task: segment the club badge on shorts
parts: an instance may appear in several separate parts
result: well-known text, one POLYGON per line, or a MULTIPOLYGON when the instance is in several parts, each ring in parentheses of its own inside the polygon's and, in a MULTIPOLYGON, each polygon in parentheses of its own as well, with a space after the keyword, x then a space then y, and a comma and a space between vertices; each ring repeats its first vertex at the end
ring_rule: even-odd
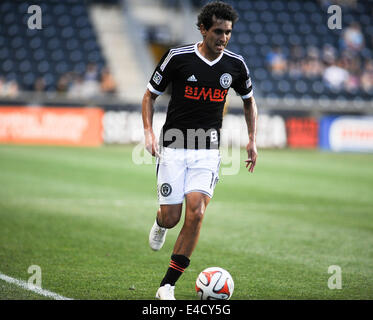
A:
POLYGON ((167 183, 163 183, 160 187, 160 192, 163 197, 166 197, 170 195, 172 191, 172 189, 171 185, 167 183))
POLYGON ((229 88, 232 82, 232 77, 229 73, 225 73, 221 75, 220 80, 220 85, 224 88, 226 89, 229 88))

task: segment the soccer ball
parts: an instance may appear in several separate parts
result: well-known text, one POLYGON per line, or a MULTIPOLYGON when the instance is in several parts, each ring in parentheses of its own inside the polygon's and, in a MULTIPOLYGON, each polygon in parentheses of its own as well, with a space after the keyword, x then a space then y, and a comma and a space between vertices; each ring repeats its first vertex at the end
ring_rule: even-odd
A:
POLYGON ((200 299, 203 300, 228 300, 232 296, 234 289, 234 281, 229 272, 222 268, 218 267, 210 267, 202 271, 196 279, 195 288, 200 299))

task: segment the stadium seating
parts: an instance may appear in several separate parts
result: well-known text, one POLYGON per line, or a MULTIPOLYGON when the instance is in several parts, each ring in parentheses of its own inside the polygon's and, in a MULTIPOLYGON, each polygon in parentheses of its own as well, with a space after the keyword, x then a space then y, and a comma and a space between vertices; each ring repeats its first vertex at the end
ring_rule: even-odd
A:
MULTIPOLYGON (((301 58, 305 59, 310 50, 317 51, 317 59, 322 62, 322 53, 326 44, 335 49, 339 58, 342 54, 343 48, 341 39, 344 29, 355 21, 359 22, 365 41, 365 46, 358 54, 361 73, 366 60, 373 59, 373 26, 372 22, 373 0, 359 0, 356 7, 343 7, 343 30, 328 30, 327 21, 327 7, 320 5, 324 1, 312 0, 298 1, 292 0, 225 0, 236 8, 240 15, 240 19, 237 23, 228 49, 243 55, 250 69, 256 94, 265 97, 314 98, 321 99, 328 98, 372 100, 373 90, 368 91, 358 88, 335 90, 326 86, 321 72, 305 74, 297 69, 292 56, 294 48, 302 48, 301 58), (287 63, 287 70, 280 72, 272 72, 268 62, 273 51, 279 49, 287 63), (290 64, 294 67, 293 72, 288 71, 290 64)), ((87 10, 89 4, 104 0, 52 0, 40 2, 42 13, 42 30, 30 30, 27 26, 29 1, 2 0, 0 5, 0 79, 16 80, 22 90, 34 90, 39 79, 44 78, 45 90, 56 91, 60 77, 70 71, 82 75, 90 63, 95 63, 100 71, 106 64, 87 10)), ((191 0, 198 11, 208 0, 191 0)), ((118 3, 118 0, 105 1, 105 3, 118 3)))
POLYGON ((43 78, 46 90, 55 91, 59 77, 67 72, 74 71, 79 74, 85 73, 87 64, 95 63, 100 71, 104 67, 105 62, 96 38, 95 32, 89 18, 85 2, 80 0, 66 0, 62 1, 54 0, 44 1, 39 4, 42 10, 42 30, 28 29, 27 20, 30 15, 27 11, 30 2, 5 0, 0 2, 0 75, 8 80, 12 79, 17 81, 22 90, 33 90, 37 79, 43 78))
MULTIPOLYGON (((341 54, 341 42, 342 30, 330 30, 327 25, 328 16, 326 7, 320 5, 321 1, 311 0, 300 1, 276 0, 227 0, 239 12, 240 18, 235 27, 228 49, 239 53, 244 56, 254 80, 254 84, 257 94, 266 97, 313 98, 326 98, 353 99, 358 96, 362 99, 372 99, 373 91, 367 92, 360 89, 360 88, 348 91, 344 90, 330 90, 323 82, 322 74, 312 76, 301 74, 297 76, 291 76, 287 71, 280 74, 275 74, 269 70, 266 58, 275 45, 279 47, 288 63, 291 62, 291 47, 298 46, 306 51, 311 47, 316 48, 320 54, 326 43, 334 48, 341 54)), ((358 1, 356 7, 343 7, 343 30, 355 20, 361 24, 361 30, 364 35, 366 47, 358 55, 362 64, 367 59, 372 59, 373 29, 372 21, 373 7, 373 1, 369 0, 358 1)), ((197 10, 209 1, 192 0, 197 10)))

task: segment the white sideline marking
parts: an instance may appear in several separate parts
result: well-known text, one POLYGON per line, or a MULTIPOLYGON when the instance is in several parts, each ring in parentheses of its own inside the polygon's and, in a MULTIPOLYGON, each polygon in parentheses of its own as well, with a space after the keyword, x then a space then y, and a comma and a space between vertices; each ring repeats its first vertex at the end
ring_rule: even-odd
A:
POLYGON ((12 284, 14 284, 26 290, 28 290, 41 295, 52 298, 56 300, 73 300, 73 299, 62 296, 58 294, 41 288, 33 285, 28 284, 27 282, 10 277, 4 274, 0 273, 0 279, 12 284))

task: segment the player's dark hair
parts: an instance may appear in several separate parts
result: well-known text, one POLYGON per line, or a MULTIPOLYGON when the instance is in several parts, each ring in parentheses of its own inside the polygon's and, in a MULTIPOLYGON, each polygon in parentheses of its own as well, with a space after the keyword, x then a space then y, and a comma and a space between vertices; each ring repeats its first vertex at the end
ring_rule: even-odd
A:
POLYGON ((198 16, 197 26, 199 30, 202 23, 207 31, 213 24, 213 15, 217 19, 221 19, 225 20, 232 21, 232 27, 238 19, 238 15, 231 5, 220 1, 215 1, 207 4, 202 8, 200 13, 198 16))

